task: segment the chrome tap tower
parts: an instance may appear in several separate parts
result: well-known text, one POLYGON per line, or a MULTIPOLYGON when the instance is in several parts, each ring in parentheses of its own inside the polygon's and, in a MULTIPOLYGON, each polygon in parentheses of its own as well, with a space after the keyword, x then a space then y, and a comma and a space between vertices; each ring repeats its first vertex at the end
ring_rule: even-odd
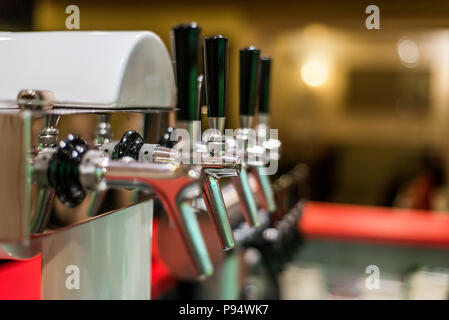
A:
MULTIPOLYGON (((247 137, 254 115, 260 52, 252 46, 241 51, 240 108, 242 127, 231 140, 224 136, 227 81, 228 38, 218 35, 202 39, 200 27, 193 23, 178 25, 172 29, 172 61, 160 38, 152 32, 54 32, 0 33, 0 37, 11 39, 0 43, 0 58, 2 69, 0 76, 0 146, 3 150, 0 163, 0 259, 23 260, 42 255, 42 299, 150 299, 153 204, 157 198, 182 243, 181 251, 187 255, 196 279, 203 279, 212 275, 216 263, 198 219, 200 211, 207 211, 218 243, 217 250, 233 252, 239 245, 234 237, 235 226, 246 220, 247 228, 259 226, 259 205, 267 212, 274 212, 276 208, 270 183, 264 172, 264 163, 252 162, 247 156, 269 147, 265 144, 253 145, 247 137), (209 129, 202 133, 199 115, 200 96, 205 90, 209 129), (67 286, 69 270, 76 270, 76 285, 67 286), (182 129, 189 134, 187 139, 175 139, 182 129), (259 204, 253 194, 261 193, 259 204), (254 174, 258 183, 250 183, 254 174), (200 68, 202 58, 204 62, 204 72, 200 68), (43 50, 33 50, 38 45, 43 50)), ((259 126, 267 125, 269 65, 262 60, 260 99, 259 126)))

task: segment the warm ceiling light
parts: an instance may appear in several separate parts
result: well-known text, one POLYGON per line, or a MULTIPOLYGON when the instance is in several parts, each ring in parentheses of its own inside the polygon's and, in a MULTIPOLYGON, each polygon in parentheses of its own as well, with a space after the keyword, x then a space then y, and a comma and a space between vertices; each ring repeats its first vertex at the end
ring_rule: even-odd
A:
POLYGON ((399 57, 400 57, 401 61, 405 66, 410 67, 414 67, 418 64, 419 56, 420 53, 419 50, 417 43, 411 40, 407 39, 403 39, 399 41, 397 48, 399 57))
POLYGON ((328 70, 327 66, 323 63, 317 60, 307 61, 302 67, 301 70, 301 76, 304 82, 308 85, 312 87, 318 87, 322 85, 327 81, 328 75, 328 70))

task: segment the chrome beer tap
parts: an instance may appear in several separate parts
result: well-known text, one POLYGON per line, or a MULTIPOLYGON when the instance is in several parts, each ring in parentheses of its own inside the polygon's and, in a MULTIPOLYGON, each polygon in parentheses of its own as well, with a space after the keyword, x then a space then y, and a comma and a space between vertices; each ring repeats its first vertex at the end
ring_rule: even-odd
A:
POLYGON ((262 57, 260 60, 260 65, 258 87, 258 123, 256 127, 257 146, 264 149, 263 163, 257 165, 251 166, 252 171, 257 180, 259 197, 262 206, 268 213, 274 213, 277 208, 272 186, 269 177, 265 163, 269 161, 279 161, 279 149, 281 144, 278 139, 268 137, 270 129, 269 124, 269 99, 270 77, 270 72, 272 59, 269 57, 262 57))
POLYGON ((186 166, 174 161, 163 163, 142 163, 126 156, 119 160, 111 160, 107 154, 100 150, 88 150, 87 144, 82 139, 75 135, 69 135, 68 139, 61 141, 58 148, 53 150, 51 154, 38 154, 34 160, 34 179, 40 188, 54 190, 58 198, 67 206, 73 207, 81 203, 87 192, 102 192, 109 188, 133 188, 144 189, 151 188, 161 200, 166 210, 182 238, 196 271, 199 276, 209 276, 214 270, 200 230, 194 209, 191 204, 191 199, 199 195, 200 167, 186 166))
POLYGON ((259 158, 261 154, 261 150, 254 142, 255 136, 252 132, 251 128, 254 115, 259 57, 260 51, 252 46, 244 49, 240 50, 240 106, 239 111, 241 128, 237 129, 234 137, 228 139, 228 146, 230 150, 244 160, 242 166, 241 174, 237 177, 232 178, 232 182, 241 198, 247 201, 241 201, 241 207, 247 221, 250 226, 256 226, 259 224, 257 214, 257 205, 255 200, 249 183, 247 171, 250 165, 254 164, 253 158, 259 158))
POLYGON ((221 36, 213 36, 204 39, 204 60, 206 99, 208 114, 209 130, 204 134, 201 162, 207 176, 203 186, 203 193, 206 204, 220 236, 221 243, 224 248, 231 248, 235 246, 235 243, 229 221, 227 211, 219 182, 220 179, 226 177, 238 177, 241 173, 241 162, 239 158, 232 154, 226 152, 226 145, 224 133, 225 117, 225 101, 226 91, 228 39, 221 36))
MULTIPOLYGON (((178 93, 177 105, 178 109, 177 120, 177 126, 186 129, 190 136, 188 143, 189 153, 189 160, 199 164, 203 169, 204 180, 202 186, 202 192, 207 210, 214 224, 222 248, 226 250, 234 247, 235 243, 219 181, 221 178, 238 176, 240 168, 239 159, 218 149, 224 150, 224 140, 221 139, 224 127, 224 98, 227 63, 227 39, 222 37, 211 37, 204 40, 204 51, 205 79, 211 128, 216 130, 203 144, 200 139, 201 133, 201 123, 199 119, 199 95, 201 91, 202 75, 199 75, 200 29, 196 24, 184 24, 172 28, 173 56, 178 93), (220 114, 213 114, 217 108, 221 109, 220 114)), ((186 141, 180 141, 174 148, 185 148, 186 141)))

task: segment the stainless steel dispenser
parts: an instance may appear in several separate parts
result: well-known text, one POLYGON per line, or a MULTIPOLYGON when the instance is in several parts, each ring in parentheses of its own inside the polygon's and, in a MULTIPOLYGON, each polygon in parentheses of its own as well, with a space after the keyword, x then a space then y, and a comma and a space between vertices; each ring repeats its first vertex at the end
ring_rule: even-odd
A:
POLYGON ((257 124, 255 128, 256 134, 256 140, 257 146, 263 150, 262 162, 258 165, 252 166, 252 171, 256 178, 258 186, 258 192, 260 201, 263 208, 270 213, 274 213, 277 208, 271 183, 267 170, 267 166, 266 163, 272 161, 279 162, 279 151, 281 143, 278 139, 270 137, 269 114, 269 101, 270 79, 270 75, 272 59, 269 57, 262 57, 260 60, 258 86, 258 99, 257 103, 258 107, 257 120, 257 124))
POLYGON ((122 114, 139 115, 173 113, 176 89, 170 58, 161 40, 152 32, 33 32, 29 33, 1 33, 0 45, 2 69, 0 77, 0 121, 3 137, 0 144, 5 151, 0 158, 0 199, 2 206, 0 213, 0 259, 27 259, 38 254, 42 254, 42 298, 47 299, 146 299, 150 297, 152 198, 117 207, 103 214, 92 216, 82 214, 67 225, 49 222, 55 193, 59 205, 74 206, 83 203, 87 191, 102 191, 106 188, 150 187, 161 199, 181 235, 199 275, 208 275, 213 271, 191 203, 200 182, 199 168, 174 162, 145 164, 126 160, 110 160, 107 154, 95 149, 108 142, 108 117, 122 114), (69 122, 79 116, 87 117, 91 114, 101 116, 96 137, 89 148, 73 135, 58 143, 57 121, 61 119, 69 122))

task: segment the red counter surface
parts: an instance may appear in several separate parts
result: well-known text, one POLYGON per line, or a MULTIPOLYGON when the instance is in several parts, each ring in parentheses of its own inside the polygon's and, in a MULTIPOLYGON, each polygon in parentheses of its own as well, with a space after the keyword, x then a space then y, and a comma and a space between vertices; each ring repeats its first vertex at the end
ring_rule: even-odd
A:
POLYGON ((298 228, 306 238, 325 238, 367 242, 375 242, 379 243, 430 247, 449 248, 449 213, 416 210, 376 207, 312 202, 308 202, 305 207, 301 218, 298 222, 298 228))
POLYGON ((25 261, 4 261, 0 262, 0 300, 39 300, 41 296, 41 256, 36 257, 25 261))

